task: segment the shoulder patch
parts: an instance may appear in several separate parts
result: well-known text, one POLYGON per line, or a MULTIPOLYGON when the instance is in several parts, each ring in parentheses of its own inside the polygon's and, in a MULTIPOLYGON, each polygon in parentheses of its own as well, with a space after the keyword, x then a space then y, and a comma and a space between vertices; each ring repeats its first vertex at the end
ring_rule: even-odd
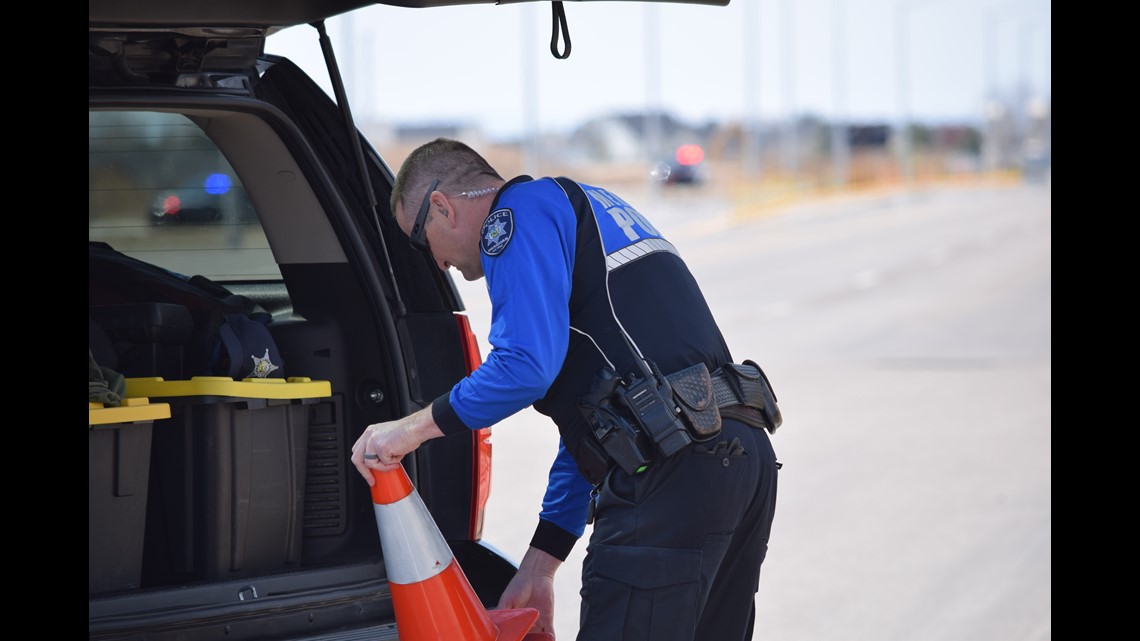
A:
POLYGON ((481 231, 481 251, 488 256, 497 256, 503 252, 513 236, 514 229, 513 212, 508 208, 500 208, 488 215, 483 223, 481 231))

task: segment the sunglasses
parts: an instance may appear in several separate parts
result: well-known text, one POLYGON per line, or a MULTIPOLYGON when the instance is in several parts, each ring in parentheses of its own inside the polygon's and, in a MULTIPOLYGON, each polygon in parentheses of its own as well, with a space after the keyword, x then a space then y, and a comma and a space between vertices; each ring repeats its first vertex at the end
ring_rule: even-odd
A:
POLYGON ((436 189, 440 181, 438 178, 433 180, 426 193, 409 235, 409 241, 413 248, 421 252, 430 253, 430 247, 426 238, 426 223, 427 215, 430 210, 430 196, 436 189))

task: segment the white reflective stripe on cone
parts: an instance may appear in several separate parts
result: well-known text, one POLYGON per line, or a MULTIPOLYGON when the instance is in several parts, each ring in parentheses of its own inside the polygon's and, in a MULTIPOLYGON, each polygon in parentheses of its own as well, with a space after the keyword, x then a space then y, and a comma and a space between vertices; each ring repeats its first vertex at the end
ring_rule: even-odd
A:
POLYGON ((394 503, 384 505, 373 503, 388 577, 391 582, 401 584, 417 583, 439 574, 449 566, 453 558, 452 552, 430 515, 418 492, 414 492, 394 503))

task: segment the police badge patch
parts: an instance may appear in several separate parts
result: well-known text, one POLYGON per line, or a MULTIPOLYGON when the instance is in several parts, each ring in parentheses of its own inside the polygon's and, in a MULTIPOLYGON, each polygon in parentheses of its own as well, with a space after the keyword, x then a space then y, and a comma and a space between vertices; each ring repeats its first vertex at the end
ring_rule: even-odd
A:
POLYGON ((246 378, 266 378, 272 372, 280 368, 271 362, 268 348, 266 348, 265 355, 261 358, 251 355, 254 365, 252 370, 246 378))
POLYGON ((488 215, 483 223, 481 233, 481 251, 488 256, 497 256, 503 252, 513 236, 514 226, 512 209, 504 208, 495 211, 488 215))

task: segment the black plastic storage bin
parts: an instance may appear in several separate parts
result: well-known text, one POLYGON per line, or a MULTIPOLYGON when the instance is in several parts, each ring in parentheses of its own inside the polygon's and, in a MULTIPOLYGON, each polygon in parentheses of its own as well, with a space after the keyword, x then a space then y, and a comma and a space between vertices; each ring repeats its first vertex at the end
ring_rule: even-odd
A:
POLYGON ((300 566, 310 405, 331 394, 330 383, 303 378, 234 380, 226 377, 195 377, 187 381, 165 381, 161 379, 127 379, 127 395, 158 398, 171 404, 170 428, 155 434, 152 450, 150 491, 143 565, 143 587, 216 579, 241 578, 291 569, 300 566))
POLYGON ((89 595, 140 588, 147 504, 153 423, 157 420, 169 418, 171 413, 167 403, 151 403, 145 398, 125 398, 119 407, 106 407, 101 403, 89 402, 89 595))
POLYGON ((89 307, 90 319, 101 328, 112 343, 117 359, 115 370, 127 377, 161 377, 168 380, 181 379, 187 375, 184 370, 185 350, 194 330, 194 321, 190 310, 183 305, 168 303, 128 303, 108 305, 93 305, 89 307))

